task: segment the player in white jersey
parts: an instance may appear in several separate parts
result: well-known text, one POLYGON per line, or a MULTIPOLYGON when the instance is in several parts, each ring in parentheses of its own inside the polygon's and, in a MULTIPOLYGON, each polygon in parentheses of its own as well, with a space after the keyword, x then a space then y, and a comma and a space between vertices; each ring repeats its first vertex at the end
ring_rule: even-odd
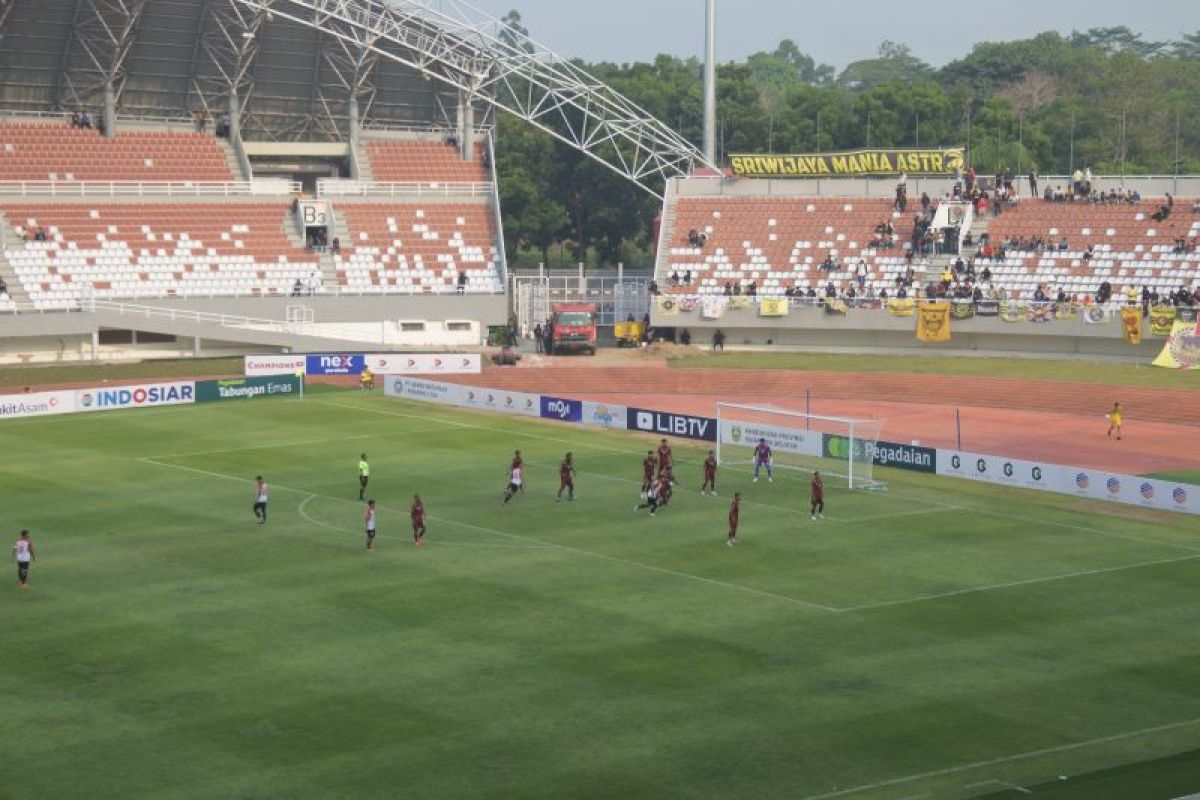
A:
POLYGON ((255 480, 253 512, 260 525, 265 524, 267 517, 268 489, 263 477, 260 474, 255 480))
POLYGON ((17 564, 19 586, 23 589, 27 586, 30 563, 36 558, 28 530, 22 530, 19 538, 14 545, 12 555, 17 564))
POLYGON ((366 549, 372 551, 377 531, 377 527, 376 504, 374 499, 367 500, 367 506, 364 513, 364 520, 366 536, 366 549))
POLYGON ((514 463, 510 470, 510 480, 503 497, 503 504, 507 505, 518 491, 522 491, 523 483, 523 462, 519 464, 514 463))

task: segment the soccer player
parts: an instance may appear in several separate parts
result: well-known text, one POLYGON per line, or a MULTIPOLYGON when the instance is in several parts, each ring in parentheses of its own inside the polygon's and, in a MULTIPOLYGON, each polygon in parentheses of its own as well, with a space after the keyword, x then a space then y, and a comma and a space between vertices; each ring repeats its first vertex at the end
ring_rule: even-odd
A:
POLYGON ((766 442, 764 437, 760 439, 754 450, 754 482, 758 481, 761 467, 765 467, 767 473, 768 481, 773 483, 772 466, 772 454, 770 446, 766 442))
POLYGON ((1119 402, 1114 402, 1113 406, 1108 415, 1110 424, 1107 435, 1110 439, 1115 431, 1117 440, 1121 440, 1122 436, 1122 429, 1123 417, 1121 408, 1119 402))
POLYGON ((253 512, 260 525, 265 524, 267 517, 268 489, 263 477, 260 474, 256 479, 254 494, 253 512))
POLYGON ((666 506, 669 502, 673 493, 674 479, 672 471, 669 468, 659 479, 660 485, 658 493, 658 504, 660 508, 666 506))
MULTIPOLYGON (((516 450, 513 459, 511 463, 510 470, 520 470, 523 478, 524 461, 520 450, 516 450)), ((521 493, 524 494, 525 490, 524 483, 522 482, 519 487, 521 493)))
POLYGON ((30 564, 36 558, 28 530, 22 530, 19 538, 13 546, 12 557, 17 563, 18 586, 23 589, 27 587, 30 564))
POLYGON ((673 459, 672 450, 666 438, 663 438, 657 451, 657 461, 658 475, 661 477, 665 472, 669 472, 673 464, 673 459))
POLYGON ((814 471, 811 483, 810 495, 811 505, 810 513, 811 519, 815 520, 819 518, 823 519, 824 502, 823 501, 823 481, 818 471, 814 471))
POLYGON ((643 480, 641 490, 641 498, 645 500, 654 483, 654 477, 657 461, 653 450, 649 450, 643 462, 643 480))
POLYGON ((425 522, 425 510, 419 494, 415 494, 410 509, 410 518, 413 528, 414 546, 422 546, 426 531, 425 522))
POLYGON ((372 551, 377 531, 377 527, 376 504, 374 499, 369 499, 364 514, 364 519, 366 538, 366 550, 372 551))
POLYGON ((700 490, 702 495, 709 494, 716 497, 715 485, 715 481, 717 469, 717 461, 714 454, 714 451, 710 450, 703 464, 703 482, 700 490))
POLYGON ((666 504, 663 498, 664 487, 668 493, 670 489, 668 481, 660 477, 651 486, 644 496, 644 502, 635 507, 634 512, 644 509, 649 509, 650 516, 655 516, 657 509, 666 504))
POLYGON ((518 459, 514 459, 513 465, 510 470, 510 480, 503 496, 503 504, 508 505, 514 495, 519 491, 523 492, 523 461, 518 466, 519 458, 519 450, 518 452, 518 459))
POLYGON ((360 502, 364 499, 365 491, 368 485, 370 474, 370 466, 367 458, 367 454, 362 453, 360 457, 360 461, 358 466, 360 490, 359 497, 360 502))
POLYGON ((575 473, 575 467, 573 463, 571 452, 567 452, 563 460, 560 465, 560 486, 556 499, 556 503, 562 503, 562 495, 564 491, 568 491, 568 501, 574 501, 575 497, 573 480, 575 473))
POLYGON ((374 376, 369 368, 364 368, 360 376, 360 388, 364 391, 368 391, 374 388, 374 376))
POLYGON ((737 543, 737 530, 739 521, 740 503, 740 492, 735 492, 733 496, 728 514, 728 521, 727 546, 732 547, 737 543))

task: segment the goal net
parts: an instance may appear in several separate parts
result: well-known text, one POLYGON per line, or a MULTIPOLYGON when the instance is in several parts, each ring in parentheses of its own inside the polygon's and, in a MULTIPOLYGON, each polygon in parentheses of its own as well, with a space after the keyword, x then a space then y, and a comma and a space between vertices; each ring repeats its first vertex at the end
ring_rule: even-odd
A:
POLYGON ((764 406, 718 403, 717 459, 720 465, 754 467, 756 460, 755 451, 761 439, 770 447, 772 468, 812 472, 818 469, 831 483, 844 485, 852 489, 881 487, 873 478, 874 455, 881 424, 879 420, 822 416, 764 406))

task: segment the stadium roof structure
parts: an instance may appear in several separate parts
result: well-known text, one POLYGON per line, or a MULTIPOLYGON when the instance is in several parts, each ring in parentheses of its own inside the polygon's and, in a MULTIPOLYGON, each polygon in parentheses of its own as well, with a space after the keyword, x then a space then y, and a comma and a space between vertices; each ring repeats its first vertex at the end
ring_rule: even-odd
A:
POLYGON ((510 113, 542 129, 658 195, 665 178, 688 175, 699 166, 713 167, 698 149, 673 130, 578 66, 461 0, 0 0, 0 111, 54 112, 111 108, 121 117, 185 116, 200 108, 212 116, 228 112, 237 117, 240 136, 250 141, 350 140, 359 127, 457 127, 466 108, 469 125, 478 106, 485 126, 496 110, 510 113))

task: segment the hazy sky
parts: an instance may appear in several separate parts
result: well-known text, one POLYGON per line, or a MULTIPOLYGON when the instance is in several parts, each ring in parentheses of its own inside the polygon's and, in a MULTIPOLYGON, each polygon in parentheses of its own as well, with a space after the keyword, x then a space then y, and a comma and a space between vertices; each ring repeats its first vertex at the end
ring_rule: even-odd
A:
MULTIPOLYGON (((881 40, 890 39, 909 44, 916 55, 937 67, 964 54, 978 41, 1024 38, 1051 28, 1068 34, 1071 30, 1126 25, 1150 40, 1170 40, 1200 29, 1200 0, 1156 0, 1138 5, 1127 0, 1014 0, 960 4, 922 0, 868 0, 805 2, 798 0, 718 0, 718 61, 740 59, 753 52, 772 49, 781 39, 790 38, 815 59, 841 68, 853 60, 873 56, 881 40), (1149 13, 1136 16, 1131 10, 1140 7, 1149 13)), ((701 54, 704 0, 474 0, 476 5, 497 18, 513 8, 519 9, 533 38, 562 55, 593 61, 645 61, 662 52, 683 56, 701 54)))

